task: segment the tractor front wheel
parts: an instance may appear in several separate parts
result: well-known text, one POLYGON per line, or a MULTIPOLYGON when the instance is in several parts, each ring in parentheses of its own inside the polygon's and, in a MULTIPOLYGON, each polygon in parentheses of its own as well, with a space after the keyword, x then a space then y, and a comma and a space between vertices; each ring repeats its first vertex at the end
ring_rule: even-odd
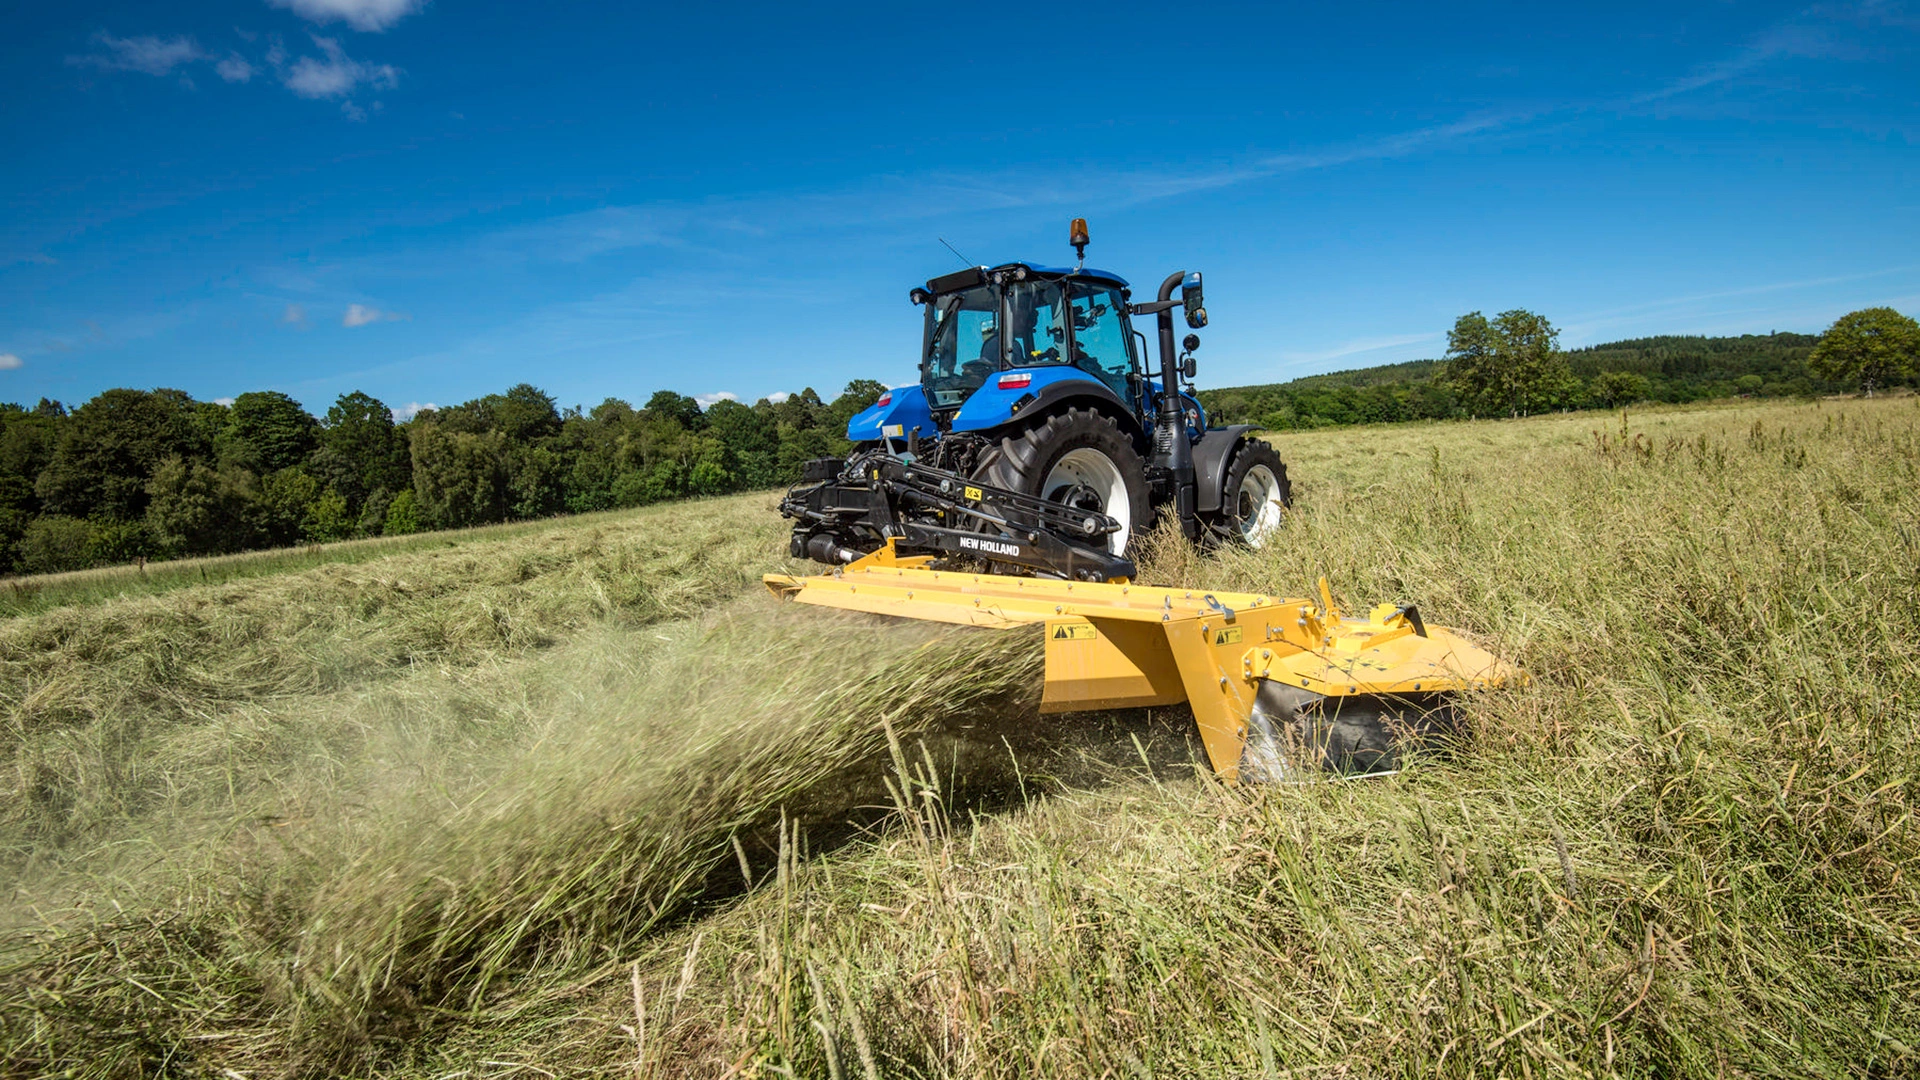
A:
POLYGON ((1124 556, 1132 537, 1152 524, 1152 512, 1143 463, 1131 441, 1112 418, 1088 409, 1067 409, 1006 438, 983 459, 978 475, 986 483, 1111 516, 1120 522, 1121 529, 1109 536, 1109 552, 1124 556))
POLYGON ((1217 531, 1255 548, 1261 547, 1281 526, 1291 501, 1291 489, 1286 467, 1273 447, 1263 440, 1248 438, 1243 441, 1228 466, 1221 495, 1221 512, 1213 523, 1217 531))

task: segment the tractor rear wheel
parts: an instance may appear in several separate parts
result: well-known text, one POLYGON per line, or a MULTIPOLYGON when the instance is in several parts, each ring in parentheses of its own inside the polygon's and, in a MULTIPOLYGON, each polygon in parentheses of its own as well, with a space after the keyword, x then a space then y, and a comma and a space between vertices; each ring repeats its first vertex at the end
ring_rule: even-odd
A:
POLYGON ((1248 438, 1243 441, 1228 466, 1221 495, 1221 511, 1213 523, 1217 531, 1255 548, 1261 547, 1282 525, 1287 508, 1291 505, 1291 489, 1286 467, 1273 447, 1263 440, 1248 438))
POLYGON ((1000 445, 986 454, 976 475, 986 483, 1111 516, 1119 521, 1122 528, 1109 536, 1109 552, 1124 556, 1131 539, 1152 523, 1152 512, 1143 463, 1131 440, 1112 418, 1088 409, 1067 409, 1002 439, 1000 445))

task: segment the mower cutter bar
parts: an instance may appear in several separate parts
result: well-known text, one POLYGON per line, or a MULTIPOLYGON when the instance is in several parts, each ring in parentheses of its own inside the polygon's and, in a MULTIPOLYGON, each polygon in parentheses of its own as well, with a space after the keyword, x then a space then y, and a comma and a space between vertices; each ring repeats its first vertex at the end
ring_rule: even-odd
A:
POLYGON ((998 629, 1045 623, 1046 670, 1041 712, 1051 713, 1189 703, 1214 770, 1227 779, 1270 779, 1299 760, 1302 736, 1310 753, 1325 760, 1335 754, 1343 707, 1383 728, 1420 728, 1452 694, 1506 683, 1516 672, 1451 629, 1425 625, 1413 609, 1380 604, 1363 619, 1340 615, 1323 580, 1320 602, 1258 594, 1070 581, 927 569, 929 556, 897 556, 892 543, 848 565, 817 576, 766 575, 765 582, 774 593, 805 604, 998 629))

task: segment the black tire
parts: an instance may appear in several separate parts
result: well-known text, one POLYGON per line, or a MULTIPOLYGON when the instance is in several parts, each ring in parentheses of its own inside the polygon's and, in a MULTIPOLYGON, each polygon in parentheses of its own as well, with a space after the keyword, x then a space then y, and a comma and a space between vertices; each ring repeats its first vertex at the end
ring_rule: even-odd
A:
POLYGON ((1102 498, 1098 510, 1121 519, 1123 530, 1113 535, 1110 552, 1125 556, 1127 547, 1151 525, 1153 516, 1143 462, 1129 437, 1112 418, 1089 409, 1068 408, 1002 439, 997 447, 984 456, 975 475, 989 484, 1044 498, 1059 496, 1044 489, 1050 477, 1059 483, 1064 462, 1095 464, 1096 456, 1105 459, 1115 474, 1118 490, 1125 490, 1127 505, 1124 516, 1107 504, 1114 500, 1102 498))
POLYGON ((1224 539, 1257 548, 1263 545, 1284 520, 1284 511, 1291 506, 1291 488, 1285 464, 1271 445, 1257 438, 1246 438, 1235 451, 1224 478, 1219 512, 1208 520, 1213 532, 1224 539), (1269 514, 1249 519, 1249 514, 1263 514, 1262 508, 1256 504, 1264 499, 1256 492, 1277 496, 1279 506, 1269 514))

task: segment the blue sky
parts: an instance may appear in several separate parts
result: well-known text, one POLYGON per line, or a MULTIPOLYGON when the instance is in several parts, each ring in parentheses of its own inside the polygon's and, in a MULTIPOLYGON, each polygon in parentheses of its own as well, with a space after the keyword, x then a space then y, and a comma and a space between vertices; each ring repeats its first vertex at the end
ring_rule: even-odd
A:
POLYGON ((1920 10, 1901 3, 1464 6, 792 5, 503 4, 466 0, 237 0, 192 4, 12 4, 0 50, 9 78, 0 123, 0 400, 81 402, 109 386, 175 386, 206 400, 277 388, 317 410, 356 388, 394 405, 453 403, 529 380, 571 405, 669 390, 749 399, 811 385, 830 397, 852 377, 911 382, 920 325, 907 288, 960 265, 941 237, 974 261, 1067 261, 1066 220, 1091 218, 1090 258, 1147 288, 1176 268, 1206 271, 1212 324, 1201 352, 1201 386, 1235 385, 1439 354, 1456 315, 1524 306, 1550 317, 1569 346, 1653 333, 1816 332, 1844 311, 1879 303, 1920 312, 1920 10))

